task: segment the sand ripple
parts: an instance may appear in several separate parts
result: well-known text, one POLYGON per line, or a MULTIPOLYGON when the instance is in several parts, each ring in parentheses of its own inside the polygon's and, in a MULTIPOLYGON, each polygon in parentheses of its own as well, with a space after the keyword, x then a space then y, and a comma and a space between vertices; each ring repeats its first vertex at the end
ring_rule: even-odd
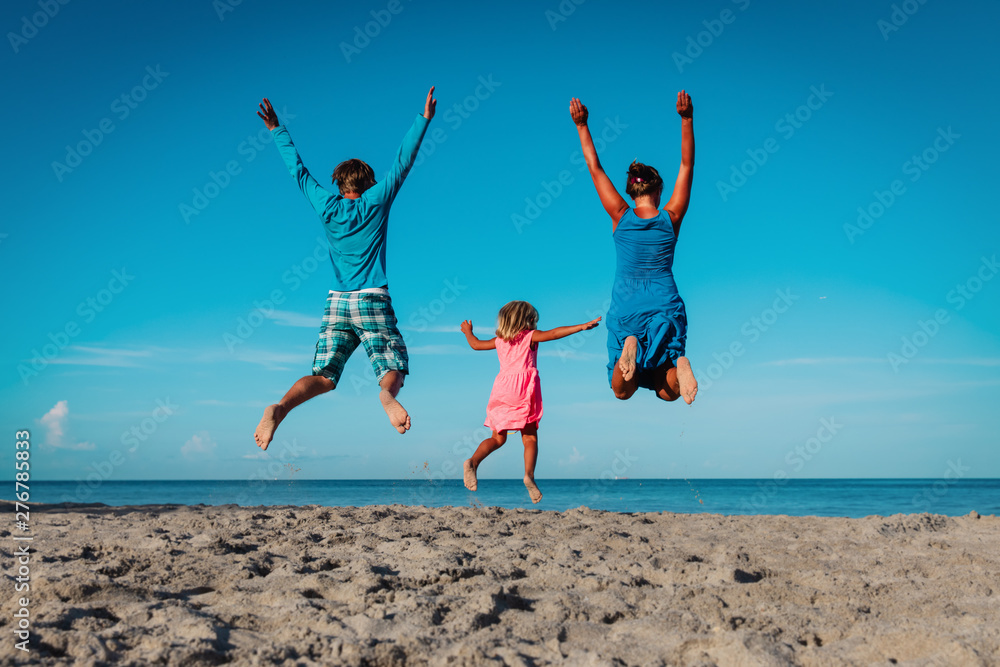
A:
MULTIPOLYGON (((31 511, 36 538, 30 597, 35 646, 29 658, 14 650, 11 632, 15 598, 11 584, 0 617, 0 659, 4 664, 83 665, 549 665, 1000 665, 1000 520, 992 517, 893 516, 851 519, 612 513, 580 509, 560 513, 492 508, 172 507, 127 508, 38 506, 31 511)), ((14 561, 11 534, 0 531, 0 554, 6 564, 14 561)))

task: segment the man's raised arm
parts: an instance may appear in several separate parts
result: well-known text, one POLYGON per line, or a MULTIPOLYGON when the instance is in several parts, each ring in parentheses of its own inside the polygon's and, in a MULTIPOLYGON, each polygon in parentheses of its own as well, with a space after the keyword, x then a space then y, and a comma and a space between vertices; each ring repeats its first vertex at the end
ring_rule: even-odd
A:
POLYGON ((274 141, 287 168, 314 209, 318 214, 323 215, 327 209, 333 195, 322 187, 308 171, 304 165, 294 145, 286 127, 280 124, 276 114, 268 99, 264 98, 257 115, 264 121, 267 128, 271 130, 274 141))

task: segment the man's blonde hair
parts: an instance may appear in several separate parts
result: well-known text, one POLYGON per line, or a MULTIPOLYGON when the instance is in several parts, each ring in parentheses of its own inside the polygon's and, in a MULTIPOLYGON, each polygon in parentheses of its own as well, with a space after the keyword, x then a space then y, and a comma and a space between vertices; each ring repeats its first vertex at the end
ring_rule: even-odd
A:
POLYGON ((536 329, 539 316, 538 312, 530 303, 523 301, 511 301, 502 307, 499 313, 496 334, 500 338, 507 341, 513 340, 521 331, 536 329))

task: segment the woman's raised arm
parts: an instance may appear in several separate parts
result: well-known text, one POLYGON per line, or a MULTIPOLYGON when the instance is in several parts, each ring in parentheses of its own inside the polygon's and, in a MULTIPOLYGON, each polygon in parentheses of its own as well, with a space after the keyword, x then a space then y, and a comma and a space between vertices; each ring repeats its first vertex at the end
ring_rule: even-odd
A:
POLYGON ((682 128, 682 157, 679 171, 672 195, 664 208, 670 216, 676 236, 689 205, 695 158, 695 142, 693 128, 693 104, 689 95, 683 90, 678 93, 677 104, 677 113, 681 116, 682 128))
POLYGON ((601 166, 594 143, 587 124, 588 114, 587 107, 582 104, 578 98, 572 98, 570 106, 571 116, 577 127, 585 160, 591 176, 603 206, 612 219, 614 229, 624 213, 628 210, 629 206, 617 191, 601 166))

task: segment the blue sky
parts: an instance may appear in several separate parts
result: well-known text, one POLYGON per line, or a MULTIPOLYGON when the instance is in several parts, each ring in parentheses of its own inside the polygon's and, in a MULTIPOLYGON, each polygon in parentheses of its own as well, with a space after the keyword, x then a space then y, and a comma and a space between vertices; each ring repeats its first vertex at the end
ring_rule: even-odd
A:
MULTIPOLYGON (((605 310, 615 266, 610 226, 583 166, 567 103, 576 95, 587 105, 604 166, 617 184, 634 157, 652 164, 671 180, 679 160, 681 130, 673 102, 682 87, 694 97, 697 152, 694 191, 677 250, 675 274, 689 314, 688 355, 703 386, 695 405, 663 404, 648 393, 619 403, 606 385, 605 329, 543 346, 540 361, 546 415, 540 427, 538 477, 598 477, 626 452, 631 477, 942 477, 955 460, 979 477, 1000 477, 1000 285, 994 191, 998 149, 995 26, 1000 8, 987 2, 878 3, 766 3, 750 0, 676 4, 585 2, 499 4, 392 2, 274 4, 255 1, 65 4, 57 8, 17 0, 0 10, 7 122, 0 250, 4 313, 0 421, 11 442, 0 461, 12 470, 14 431, 31 429, 33 479, 243 479, 266 472, 312 478, 457 477, 469 443, 480 440, 486 402, 498 364, 494 353, 469 351, 457 326, 468 317, 485 336, 505 301, 527 299, 539 309, 543 328, 586 321, 605 310), (318 243, 322 227, 286 171, 254 111, 261 96, 269 96, 311 170, 323 184, 338 161, 359 156, 383 174, 432 83, 440 101, 421 155, 392 210, 388 250, 390 289, 411 355, 411 374, 401 395, 415 426, 400 437, 383 416, 364 356, 351 358, 339 389, 296 410, 281 427, 268 459, 251 440, 261 410, 308 371, 331 270, 318 243)), ((483 466, 482 477, 520 477, 521 447, 515 438, 483 466)))

